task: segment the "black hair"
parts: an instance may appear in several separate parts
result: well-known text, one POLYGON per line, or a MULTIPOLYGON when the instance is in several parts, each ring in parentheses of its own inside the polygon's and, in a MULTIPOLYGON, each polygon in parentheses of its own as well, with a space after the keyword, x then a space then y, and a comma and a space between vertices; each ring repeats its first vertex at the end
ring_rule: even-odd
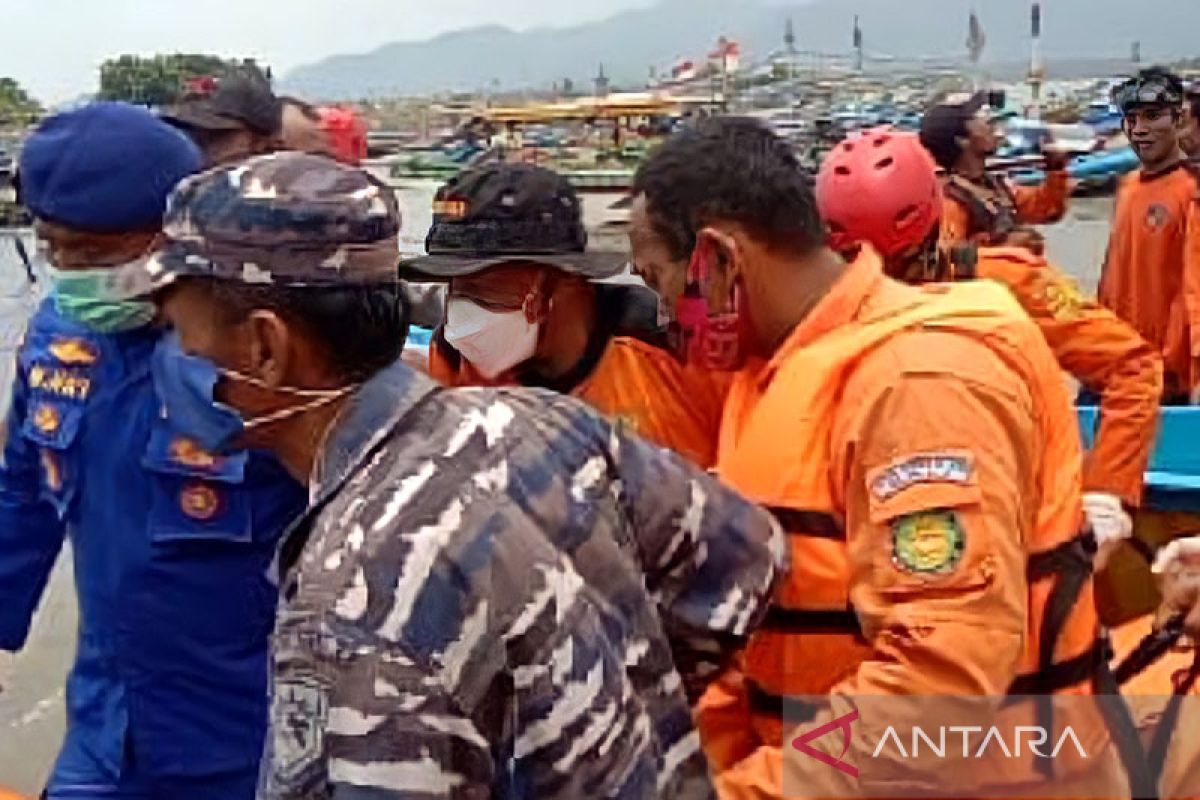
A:
POLYGON ((946 135, 927 135, 922 133, 920 142, 933 157, 938 166, 947 171, 952 171, 964 152, 963 148, 957 141, 959 137, 965 137, 969 135, 966 129, 966 122, 964 121, 960 129, 946 132, 946 135))
POLYGON ((1193 118, 1200 120, 1200 82, 1190 84, 1185 95, 1185 100, 1193 118))
POLYGON ((757 120, 740 117, 714 117, 703 119, 673 135, 648 156, 635 175, 633 194, 645 196, 652 223, 674 259, 685 260, 695 247, 697 230, 712 221, 722 219, 740 223, 772 247, 803 254, 825 245, 826 233, 818 212, 812 178, 801 166, 792 147, 757 120))
POLYGON ((281 96, 279 100, 282 106, 290 106, 300 111, 302 115, 311 121, 320 122, 322 118, 320 113, 316 106, 299 98, 292 96, 281 96))
POLYGON ((229 281, 198 279, 203 281, 227 322, 242 322, 255 309, 269 309, 299 328, 312 342, 327 361, 327 366, 341 378, 349 382, 364 382, 400 358, 408 333, 410 314, 409 302, 400 285, 349 286, 345 287, 302 287, 239 284, 229 281))

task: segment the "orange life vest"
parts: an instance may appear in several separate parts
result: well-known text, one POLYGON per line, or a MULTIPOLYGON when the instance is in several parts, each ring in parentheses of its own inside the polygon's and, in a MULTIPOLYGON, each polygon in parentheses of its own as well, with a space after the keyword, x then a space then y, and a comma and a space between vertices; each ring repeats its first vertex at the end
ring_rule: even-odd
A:
POLYGON ((943 187, 947 197, 960 204, 966 211, 969 222, 968 241, 991 246, 1003 243, 1018 226, 1019 218, 1016 199, 1006 182, 989 175, 985 179, 986 183, 982 186, 959 175, 953 174, 946 178, 943 187))
POLYGON ((1030 347, 1043 347, 1036 328, 1026 322, 1007 290, 987 282, 919 288, 884 280, 859 317, 790 354, 764 390, 756 374, 739 374, 727 402, 718 462, 721 477, 750 498, 773 510, 790 535, 792 575, 777 591, 773 609, 744 656, 755 729, 762 744, 780 744, 782 697, 825 695, 872 654, 871 645, 850 605, 851 577, 841 502, 846 490, 833 473, 833 424, 847 381, 873 350, 897 334, 924 327, 982 340, 1028 383, 1038 418, 1040 464, 1035 475, 1027 476, 1041 502, 1025 536, 1029 579, 1025 654, 1013 694, 1087 693, 1102 652, 1097 640, 1098 624, 1091 599, 1090 564, 1080 541, 1079 443, 1059 373, 1034 364, 1025 356, 1030 347))

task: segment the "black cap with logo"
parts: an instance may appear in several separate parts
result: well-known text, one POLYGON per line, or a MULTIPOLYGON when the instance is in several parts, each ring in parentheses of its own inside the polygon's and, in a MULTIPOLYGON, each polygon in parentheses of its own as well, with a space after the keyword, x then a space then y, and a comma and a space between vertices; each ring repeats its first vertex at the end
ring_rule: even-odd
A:
POLYGON ((587 252, 588 238, 577 193, 567 179, 548 169, 525 164, 494 164, 464 171, 438 190, 434 203, 434 220, 426 242, 427 256, 403 261, 400 267, 418 277, 444 279, 473 274, 488 268, 515 261, 527 261, 554 267, 595 281, 621 274, 629 262, 625 253, 587 252))
POLYGON ((216 132, 240 130, 244 128, 265 136, 272 136, 279 133, 282 121, 282 105, 267 82, 260 77, 248 74, 234 73, 220 79, 214 92, 208 96, 186 101, 164 113, 161 118, 179 128, 216 132))

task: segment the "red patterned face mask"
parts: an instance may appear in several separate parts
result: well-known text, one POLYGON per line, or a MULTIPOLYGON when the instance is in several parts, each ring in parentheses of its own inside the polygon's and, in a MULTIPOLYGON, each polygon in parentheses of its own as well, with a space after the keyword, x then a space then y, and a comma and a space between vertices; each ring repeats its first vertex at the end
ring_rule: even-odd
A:
POLYGON ((699 243, 693 252, 689 265, 684 294, 676 302, 675 321, 671 327, 671 340, 677 355, 682 361, 714 371, 738 371, 746 361, 744 297, 739 285, 734 284, 726 311, 712 314, 707 299, 711 285, 714 256, 711 245, 699 243))

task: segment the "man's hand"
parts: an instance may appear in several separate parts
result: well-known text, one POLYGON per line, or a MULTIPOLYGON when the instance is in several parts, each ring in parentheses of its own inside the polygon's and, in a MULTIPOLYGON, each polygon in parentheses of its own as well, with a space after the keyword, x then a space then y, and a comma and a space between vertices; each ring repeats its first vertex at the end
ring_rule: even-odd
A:
POLYGON ((1095 537, 1098 549, 1094 561, 1094 569, 1098 571, 1103 570, 1112 554, 1123 541, 1131 537, 1133 530, 1132 520, 1125 511, 1119 498, 1109 493, 1084 493, 1083 500, 1083 508, 1085 516, 1095 537))
POLYGON ((1152 569, 1158 580, 1164 598, 1160 618, 1182 615, 1186 632, 1195 641, 1200 640, 1200 536, 1172 541, 1159 552, 1152 569))

